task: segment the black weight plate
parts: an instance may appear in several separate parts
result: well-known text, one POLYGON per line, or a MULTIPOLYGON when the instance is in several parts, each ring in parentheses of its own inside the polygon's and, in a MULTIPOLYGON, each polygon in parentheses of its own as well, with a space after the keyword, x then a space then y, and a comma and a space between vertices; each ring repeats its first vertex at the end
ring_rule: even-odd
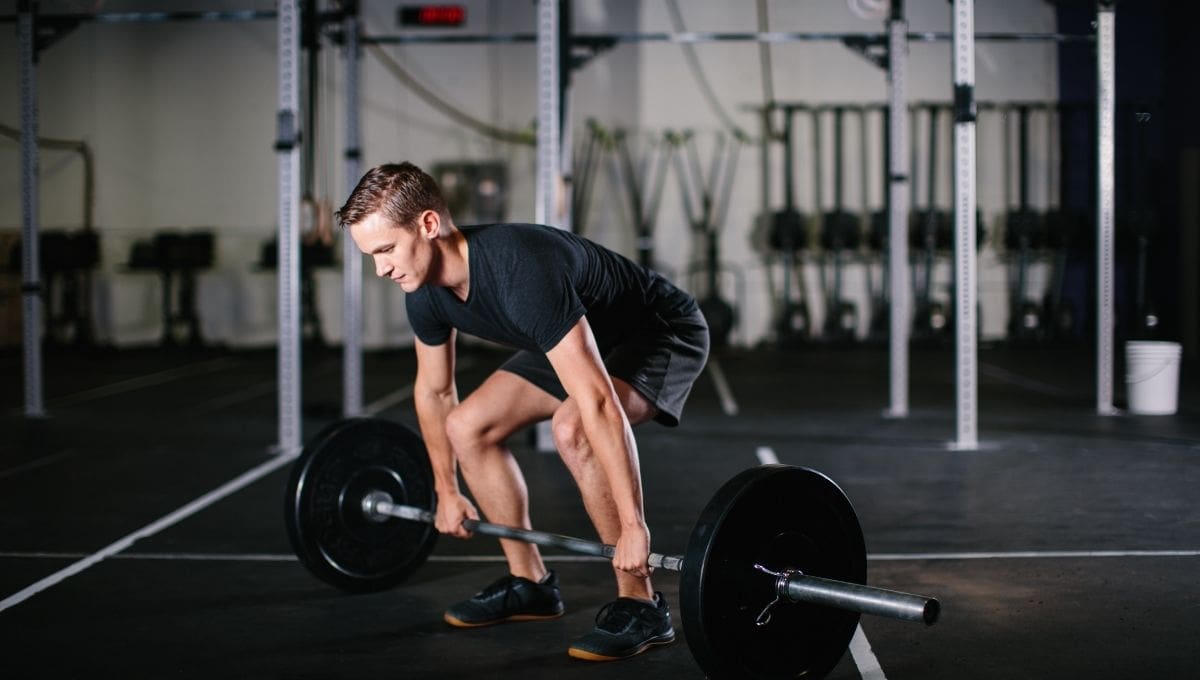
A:
POLYGON ((339 421, 325 428, 307 445, 292 469, 286 493, 286 522, 293 549, 305 566, 323 581, 348 592, 369 592, 389 589, 402 581, 425 561, 438 535, 432 524, 391 518, 381 522, 366 518, 361 505, 363 497, 373 490, 385 491, 395 503, 433 509, 435 501, 432 473, 426 450, 417 434, 403 425, 381 419, 363 418, 339 421))
POLYGON ((770 621, 760 626, 755 622, 773 599, 775 578, 754 569, 756 563, 777 572, 796 568, 806 574, 861 584, 866 582, 866 553, 861 528, 852 507, 842 490, 824 474, 805 468, 775 465, 748 469, 725 484, 704 509, 689 540, 680 582, 680 601, 685 634, 694 657, 710 678, 773 678, 822 677, 835 667, 847 649, 861 617, 857 612, 804 603, 779 602, 770 609, 770 621))

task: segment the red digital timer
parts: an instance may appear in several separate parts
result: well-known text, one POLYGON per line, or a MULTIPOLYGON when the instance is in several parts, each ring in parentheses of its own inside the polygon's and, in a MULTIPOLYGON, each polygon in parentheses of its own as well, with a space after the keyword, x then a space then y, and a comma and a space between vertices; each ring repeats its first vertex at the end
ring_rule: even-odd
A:
POLYGON ((461 5, 420 5, 418 6, 404 6, 399 9, 399 16, 400 24, 404 26, 435 27, 455 27, 460 26, 465 22, 466 12, 465 7, 461 5))

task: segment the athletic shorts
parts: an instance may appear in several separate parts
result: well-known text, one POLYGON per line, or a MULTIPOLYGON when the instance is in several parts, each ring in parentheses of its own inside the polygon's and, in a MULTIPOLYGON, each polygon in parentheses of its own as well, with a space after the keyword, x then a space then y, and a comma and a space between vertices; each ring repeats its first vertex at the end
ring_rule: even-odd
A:
MULTIPOLYGON (((697 309, 692 314, 668 320, 658 317, 656 327, 633 329, 602 357, 610 375, 626 382, 656 406, 655 421, 670 427, 678 426, 684 405, 694 383, 706 364, 709 346, 709 331, 702 313, 697 309)), ((566 400, 567 394, 545 354, 520 350, 503 364, 500 369, 519 375, 560 400, 566 400)))

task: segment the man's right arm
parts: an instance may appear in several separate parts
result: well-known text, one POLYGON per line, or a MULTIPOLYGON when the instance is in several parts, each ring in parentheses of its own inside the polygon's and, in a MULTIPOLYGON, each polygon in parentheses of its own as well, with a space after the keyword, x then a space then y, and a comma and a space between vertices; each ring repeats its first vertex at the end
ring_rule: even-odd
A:
POLYGON ((456 459, 446 433, 445 423, 448 415, 459 402, 455 380, 455 345, 456 331, 452 330, 449 337, 442 345, 428 345, 416 338, 417 372, 413 395, 420 428, 430 459, 438 501, 436 527, 439 531, 464 538, 470 535, 461 526, 463 520, 469 517, 477 520, 478 514, 467 498, 462 496, 459 488, 456 459))

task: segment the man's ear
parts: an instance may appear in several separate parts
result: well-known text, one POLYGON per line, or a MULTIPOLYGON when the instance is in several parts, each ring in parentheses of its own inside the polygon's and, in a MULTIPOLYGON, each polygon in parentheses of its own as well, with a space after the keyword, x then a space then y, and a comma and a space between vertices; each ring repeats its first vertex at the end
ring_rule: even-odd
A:
POLYGON ((419 230, 422 236, 431 240, 437 237, 440 233, 441 223, 440 216, 437 211, 429 210, 424 210, 418 217, 417 221, 419 230))

